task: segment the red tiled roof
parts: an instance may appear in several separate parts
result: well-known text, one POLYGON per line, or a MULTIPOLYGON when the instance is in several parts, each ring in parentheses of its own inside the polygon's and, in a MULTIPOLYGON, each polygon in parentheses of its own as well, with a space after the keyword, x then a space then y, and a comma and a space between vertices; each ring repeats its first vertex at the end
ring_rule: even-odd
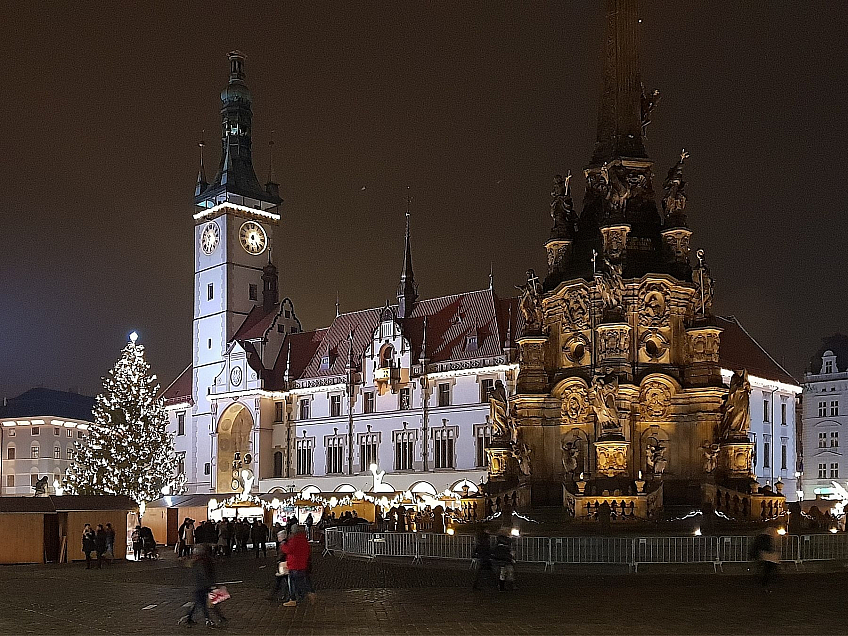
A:
POLYGON ((290 378, 298 378, 314 355, 323 338, 327 331, 326 327, 320 330, 287 334, 281 348, 268 381, 271 389, 282 389, 285 371, 290 349, 290 378))
POLYGON ((736 318, 732 317, 716 317, 716 324, 723 329, 720 338, 719 364, 725 369, 734 370, 746 369, 750 374, 769 380, 795 385, 799 384, 791 375, 765 351, 762 347, 742 326, 736 318))
POLYGON ((279 303, 266 313, 262 305, 255 305, 245 318, 243 322, 230 341, 242 341, 258 339, 262 338, 267 331, 272 325, 279 311, 279 303))
POLYGON ((165 405, 183 403, 192 401, 192 365, 189 365, 165 390, 162 395, 164 399, 165 405))
MULTIPOLYGON (((494 357, 504 355, 504 343, 508 329, 507 323, 511 315, 512 324, 509 330, 513 342, 519 334, 519 318, 516 299, 500 299, 489 289, 417 301, 409 317, 399 320, 404 334, 411 342, 413 359, 416 363, 421 357, 421 350, 424 339, 424 318, 427 317, 426 356, 431 363, 494 357), (477 349, 471 349, 466 346, 469 335, 477 335, 477 349)), ((313 353, 312 358, 299 374, 295 375, 292 367, 292 377, 301 379, 338 376, 344 375, 348 359, 348 337, 353 332, 353 350, 354 364, 358 366, 372 338, 384 308, 374 308, 338 315, 329 328, 322 330, 322 336, 313 353), (329 369, 321 369, 321 359, 329 352, 330 359, 329 369)), ((280 377, 275 366, 274 376, 280 377)), ((280 351, 283 360, 286 352, 280 351)))

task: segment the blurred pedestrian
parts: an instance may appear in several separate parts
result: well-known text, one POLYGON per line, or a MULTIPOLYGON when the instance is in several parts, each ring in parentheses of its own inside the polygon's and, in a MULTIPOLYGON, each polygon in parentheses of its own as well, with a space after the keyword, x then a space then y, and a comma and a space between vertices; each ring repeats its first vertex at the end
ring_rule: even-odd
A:
POLYGON ((104 561, 104 556, 107 550, 107 543, 108 545, 107 535, 104 527, 102 524, 98 524, 95 536, 95 542, 97 558, 97 569, 102 569, 102 565, 104 561))
POLYGON ((749 556, 758 562, 760 571, 760 581, 762 586, 767 592, 771 592, 771 584, 780 562, 780 550, 778 546, 779 536, 775 528, 769 527, 764 532, 757 535, 752 542, 749 556))
POLYGON ((267 557, 267 549, 268 533, 267 526, 258 520, 256 520, 250 530, 250 539, 253 544, 256 558, 259 559, 260 548, 264 557, 267 557))
POLYGON ((311 548, 304 532, 304 527, 296 524, 292 529, 292 533, 283 547, 286 557, 292 596, 294 597, 283 605, 289 607, 295 606, 306 597, 313 603, 316 597, 311 582, 309 574, 311 554, 311 548))
POLYGON ((86 561, 86 569, 91 569, 91 556, 92 552, 96 552, 97 547, 95 537, 95 533, 90 524, 86 523, 84 526, 82 536, 82 550, 85 555, 86 561))
POLYGON ((197 547, 191 565, 194 572, 194 579, 193 604, 187 615, 183 616, 177 624, 190 626, 196 623, 193 618, 195 611, 199 610, 205 618, 206 627, 215 627, 227 622, 216 605, 211 605, 209 601, 209 595, 215 585, 216 575, 214 561, 209 549, 204 543, 197 547), (213 622, 210 613, 210 604, 218 619, 218 624, 213 622))
POLYGON ((493 575, 491 547, 489 535, 482 528, 478 533, 475 539, 473 556, 476 573, 474 581, 472 585, 472 589, 476 590, 480 588, 480 583, 483 578, 487 578, 491 579, 493 575))

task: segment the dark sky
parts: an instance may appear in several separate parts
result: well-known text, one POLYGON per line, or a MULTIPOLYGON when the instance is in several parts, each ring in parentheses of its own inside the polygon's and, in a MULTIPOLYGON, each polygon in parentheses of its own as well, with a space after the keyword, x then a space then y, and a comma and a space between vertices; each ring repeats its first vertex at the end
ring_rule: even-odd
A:
MULTIPOLYGON (((247 54, 247 82, 254 95, 254 157, 261 183, 267 179, 269 131, 276 130, 276 171, 285 203, 274 255, 281 269, 281 291, 292 298, 306 329, 324 326, 332 319, 337 289, 343 311, 375 306, 394 296, 401 265, 404 197, 411 186, 414 265, 423 297, 485 288, 492 260, 497 292, 507 296, 529 266, 544 271, 552 175, 583 170, 592 151, 599 84, 602 1, 565 2, 148 3, 151 8, 116 9, 116 3, 6 2, 0 8, 4 127, 0 149, 0 264, 0 395, 12 396, 34 385, 95 392, 131 330, 138 329, 155 371, 166 385, 190 360, 193 255, 192 203, 200 130, 206 128, 208 164, 218 166, 219 94, 227 80, 226 52, 238 48, 247 54)), ((693 247, 705 249, 717 283, 716 311, 735 315, 776 358, 798 375, 824 335, 846 330, 846 197, 841 191, 848 159, 846 98, 848 2, 650 0, 643 3, 642 66, 644 83, 664 93, 649 130, 648 146, 659 182, 684 146, 692 155, 686 166, 693 247)))

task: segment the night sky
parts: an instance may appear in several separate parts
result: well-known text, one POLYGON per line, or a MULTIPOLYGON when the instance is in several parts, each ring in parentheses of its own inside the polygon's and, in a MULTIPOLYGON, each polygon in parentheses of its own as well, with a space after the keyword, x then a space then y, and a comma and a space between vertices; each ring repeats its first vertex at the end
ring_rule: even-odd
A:
MULTIPOLYGON (((450 3, 155 3, 156 9, 115 9, 115 3, 5 2, 0 6, 4 128, 0 150, 0 264, 0 398, 40 385, 95 393, 131 330, 139 330, 155 372, 166 385, 189 363, 192 309, 193 195, 201 130, 206 128, 208 177, 214 176, 220 145, 219 93, 228 79, 227 51, 237 48, 247 54, 247 83, 254 95, 254 159, 260 182, 267 181, 269 132, 275 131, 275 170, 285 202, 274 251, 282 294, 291 297, 307 330, 331 322, 337 290, 343 311, 377 306, 394 297, 401 266, 405 199, 410 186, 415 275, 424 298, 484 288, 493 261, 497 293, 510 296, 529 266, 544 272, 552 175, 569 169, 579 174, 591 158, 599 88, 603 1, 450 3)), ((693 250, 703 248, 717 280, 715 312, 735 315, 771 354, 799 376, 824 335, 846 330, 846 196, 841 190, 848 158, 846 97, 848 2, 720 2, 651 0, 643 3, 642 70, 644 84, 663 93, 647 135, 658 188, 683 147, 692 154, 686 165, 693 250)), ((583 178, 574 179, 576 200, 582 202, 583 178)))

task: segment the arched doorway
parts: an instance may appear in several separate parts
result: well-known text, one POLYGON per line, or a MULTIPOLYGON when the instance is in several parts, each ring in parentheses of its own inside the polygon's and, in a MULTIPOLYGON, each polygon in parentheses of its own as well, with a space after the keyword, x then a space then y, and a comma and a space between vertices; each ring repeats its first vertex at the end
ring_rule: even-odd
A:
POLYGON ((236 453, 240 453, 240 457, 244 458, 246 453, 252 453, 250 439, 253 426, 253 419, 248 408, 239 403, 234 403, 224 411, 218 422, 217 471, 217 484, 216 491, 222 493, 241 492, 241 483, 237 474, 233 474, 233 461, 236 453))

